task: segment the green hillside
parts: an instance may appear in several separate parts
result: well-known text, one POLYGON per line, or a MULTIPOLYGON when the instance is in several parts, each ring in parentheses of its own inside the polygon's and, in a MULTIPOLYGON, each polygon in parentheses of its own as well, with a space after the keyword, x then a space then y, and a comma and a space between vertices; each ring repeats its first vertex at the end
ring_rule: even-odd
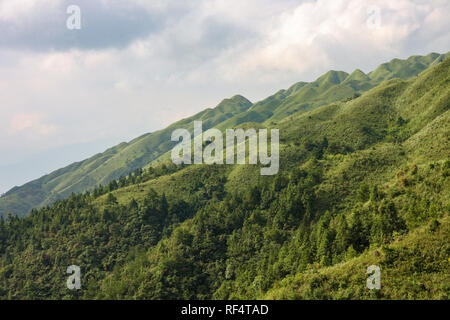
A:
POLYGON ((406 80, 416 76, 430 66, 437 63, 450 55, 450 53, 444 54, 432 53, 426 56, 414 56, 406 60, 395 59, 388 63, 382 65, 372 72, 366 75, 360 70, 356 70, 350 74, 340 71, 330 71, 311 83, 300 82, 292 86, 287 90, 281 90, 274 95, 254 104, 249 110, 230 119, 219 125, 219 128, 229 128, 250 121, 270 124, 283 119, 288 116, 295 113, 308 111, 317 107, 347 99, 351 99, 372 88, 384 81, 396 78, 406 80))
POLYGON ((287 90, 283 90, 253 105, 250 101, 241 96, 237 96, 223 101, 214 109, 207 109, 193 116, 175 123, 165 129, 152 133, 147 134, 127 143, 122 143, 106 151, 83 161, 75 163, 29 183, 21 187, 15 187, 0 198, 0 216, 5 216, 10 213, 24 217, 33 207, 39 207, 50 204, 56 200, 68 197, 72 193, 77 193, 89 190, 101 184, 105 185, 111 181, 148 165, 168 152, 176 144, 170 141, 170 133, 177 128, 187 128, 192 131, 193 120, 202 120, 204 128, 216 127, 220 129, 231 128, 247 122, 253 122, 271 125, 295 113, 300 113, 331 103, 354 98, 385 80, 397 77, 403 79, 408 79, 419 74, 420 72, 444 59, 449 53, 445 55, 433 53, 426 56, 414 56, 406 60, 395 59, 388 63, 382 65, 367 75, 358 69, 349 75, 341 71, 330 71, 311 83, 300 82, 292 86, 287 90))
POLYGON ((122 143, 106 151, 81 162, 78 162, 53 172, 48 175, 19 187, 14 188, 0 198, 0 215, 5 217, 9 212, 21 216, 27 214, 31 208, 51 204, 56 200, 67 197, 72 193, 83 192, 101 184, 107 184, 112 180, 128 174, 146 165, 172 148, 177 142, 171 142, 171 133, 177 128, 188 128, 192 133, 194 120, 202 120, 205 129, 215 126, 227 119, 246 110, 253 104, 242 96, 237 95, 229 99, 224 99, 215 109, 207 109, 193 116, 175 123, 163 130, 141 136, 127 143, 122 143))
POLYGON ((289 276, 275 284, 272 288, 260 298, 269 299, 375 299, 379 298, 388 299, 441 299, 450 300, 450 281, 449 266, 450 262, 448 259, 450 247, 446 241, 450 236, 450 222, 447 215, 441 222, 426 225, 405 236, 399 236, 390 244, 383 247, 365 251, 362 255, 330 267, 322 268, 318 265, 311 266, 307 271, 289 276), (380 266, 382 274, 382 289, 378 291, 367 290, 363 285, 367 279, 366 268, 371 265, 380 266))
POLYGON ((368 74, 372 81, 377 82, 394 78, 406 78, 411 77, 417 75, 417 71, 421 72, 429 67, 429 66, 434 65, 442 61, 450 56, 450 53, 443 54, 432 53, 426 56, 412 56, 406 60, 394 59, 387 63, 381 65, 373 71, 368 74))
MULTIPOLYGON (((450 299, 449 275, 450 139, 450 60, 432 54, 425 57, 413 57, 404 61, 404 71, 396 59, 368 76, 357 70, 350 75, 332 70, 312 83, 300 83, 251 106, 244 103, 240 112, 214 126, 272 127, 280 130, 280 172, 273 176, 261 176, 258 165, 176 165, 164 161, 87 192, 76 194, 40 209, 23 218, 13 217, 0 221, 0 299, 28 299, 256 299, 265 298, 290 299, 450 299), (82 273, 82 291, 69 291, 66 287, 66 267, 72 264, 80 266, 82 273), (366 290, 366 268, 372 264, 380 265, 382 271, 381 290, 366 290), (377 81, 386 80, 357 96, 359 83, 377 81), (424 64, 429 65, 416 78, 410 68, 421 69, 424 64), (349 98, 340 94, 343 87, 354 90, 349 98), (408 80, 386 76, 385 69, 408 80), (301 112, 289 113, 297 107, 301 112)), ((225 103, 218 112, 225 113, 225 103)))

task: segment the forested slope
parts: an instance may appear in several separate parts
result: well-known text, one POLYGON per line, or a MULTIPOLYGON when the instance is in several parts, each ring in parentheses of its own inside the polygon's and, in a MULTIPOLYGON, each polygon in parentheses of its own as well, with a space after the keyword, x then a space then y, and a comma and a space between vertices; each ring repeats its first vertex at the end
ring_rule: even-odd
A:
MULTIPOLYGON (((449 269, 448 214, 450 207, 450 110, 450 59, 438 62, 411 80, 389 79, 359 96, 290 115, 279 120, 265 120, 267 125, 280 130, 280 172, 274 176, 261 176, 256 165, 201 165, 181 166, 165 163, 136 172, 92 191, 75 195, 33 212, 25 218, 11 217, 6 221, 0 221, 0 298, 84 298, 135 299, 286 298, 309 299, 370 298, 426 298, 449 298, 448 273, 449 269), (366 290, 366 267, 378 263, 382 269, 382 288, 378 291, 366 290), (82 272, 82 290, 71 291, 66 288, 66 267, 71 264, 80 265, 82 272)), ((341 81, 338 75, 330 74, 323 82, 341 81)))

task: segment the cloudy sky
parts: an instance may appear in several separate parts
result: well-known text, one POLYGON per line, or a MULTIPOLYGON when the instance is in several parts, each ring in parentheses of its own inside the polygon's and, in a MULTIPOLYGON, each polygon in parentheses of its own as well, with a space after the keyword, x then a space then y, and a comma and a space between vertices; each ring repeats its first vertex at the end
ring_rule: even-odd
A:
POLYGON ((352 72, 357 67, 368 73, 378 65, 395 57, 404 58, 416 54, 450 51, 450 0, 371 0, 315 0, 102 0, 0 0, 0 193, 72 162, 80 160, 115 144, 161 128, 177 120, 218 104, 222 99, 239 93, 254 102, 298 81, 312 81, 330 68, 352 72), (81 29, 67 29, 67 20, 73 21, 72 12, 67 12, 69 5, 78 5, 81 15, 81 29))

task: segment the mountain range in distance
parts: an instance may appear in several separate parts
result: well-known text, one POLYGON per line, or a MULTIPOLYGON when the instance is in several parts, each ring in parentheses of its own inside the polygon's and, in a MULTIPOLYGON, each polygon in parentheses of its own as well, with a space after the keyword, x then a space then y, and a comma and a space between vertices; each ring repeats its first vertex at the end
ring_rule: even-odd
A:
POLYGON ((407 80, 417 76, 422 72, 449 57, 450 53, 442 54, 432 53, 425 56, 413 56, 405 60, 398 59, 382 64, 373 71, 367 74, 358 69, 349 74, 342 71, 329 71, 313 82, 298 82, 286 90, 281 90, 261 101, 254 103, 240 95, 225 99, 215 108, 202 111, 191 117, 178 121, 164 129, 143 135, 127 143, 123 142, 105 151, 87 159, 57 170, 49 174, 6 192, 0 199, 0 216, 6 217, 9 213, 19 216, 26 216, 32 209, 52 204, 56 200, 65 198, 74 193, 80 193, 94 188, 99 185, 106 185, 111 181, 127 175, 138 169, 163 161, 176 143, 170 140, 171 133, 178 128, 186 128, 192 132, 194 120, 201 120, 205 130, 213 127, 223 130, 249 123, 256 123, 271 126, 295 114, 301 114, 325 105, 354 98, 375 87, 385 81, 396 78, 407 80))
MULTIPOLYGON (((82 169, 88 175, 99 174, 114 164, 121 168, 118 157, 138 159, 140 154, 132 154, 152 143, 153 160, 145 161, 132 173, 93 188, 91 192, 77 192, 31 212, 25 216, 0 219, 0 299, 233 299, 406 299, 450 299, 449 264, 450 242, 450 57, 432 54, 427 56, 391 61, 365 76, 358 71, 353 75, 332 71, 312 83, 300 83, 253 105, 240 95, 224 101, 216 109, 209 109, 160 131, 145 135, 127 144, 122 144, 92 158, 53 173, 55 179, 82 169), (279 130, 280 169, 275 176, 262 176, 258 165, 176 165, 170 161, 170 132, 179 127, 192 129, 193 120, 202 120, 205 126, 220 128, 263 128, 279 130), (67 290, 67 265, 80 267, 82 290, 67 290), (380 289, 367 287, 368 269, 377 265, 381 273, 380 289), (345 88, 349 96, 340 94, 345 88)), ((49 178, 47 187, 57 187, 49 178)))

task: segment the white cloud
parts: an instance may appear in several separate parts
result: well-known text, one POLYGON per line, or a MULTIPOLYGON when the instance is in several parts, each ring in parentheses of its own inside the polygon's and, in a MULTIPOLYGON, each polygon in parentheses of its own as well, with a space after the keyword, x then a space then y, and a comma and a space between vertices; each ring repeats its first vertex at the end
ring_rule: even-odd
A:
POLYGON ((44 138, 49 135, 55 133, 57 130, 56 126, 49 124, 43 122, 43 118, 41 114, 35 113, 19 113, 13 115, 10 124, 9 130, 10 134, 14 134, 26 132, 31 139, 37 139, 44 138))
POLYGON ((293 10, 284 12, 262 25, 256 24, 254 30, 258 35, 255 41, 241 44, 224 52, 212 62, 214 66, 207 66, 216 70, 228 81, 244 80, 251 81, 265 80, 276 82, 293 75, 304 75, 311 80, 311 75, 318 75, 317 71, 323 72, 327 68, 356 68, 355 61, 360 61, 360 67, 369 66, 368 70, 385 59, 419 53, 428 53, 422 49, 426 46, 426 50, 447 51, 450 45, 450 38, 447 31, 450 26, 450 6, 448 2, 440 1, 409 1, 405 0, 391 1, 377 1, 375 6, 379 11, 379 25, 371 26, 368 19, 373 19, 373 11, 366 10, 374 6, 372 1, 363 1, 359 0, 347 1, 342 0, 332 1, 320 0, 318 1, 301 3, 293 10), (425 44, 444 32, 443 41, 438 48, 430 48, 425 44), (418 42, 417 35, 423 35, 418 42))
POLYGON ((18 21, 22 16, 22 19, 24 15, 29 15, 38 3, 38 0, 2 0, 0 3, 0 20, 18 21))

